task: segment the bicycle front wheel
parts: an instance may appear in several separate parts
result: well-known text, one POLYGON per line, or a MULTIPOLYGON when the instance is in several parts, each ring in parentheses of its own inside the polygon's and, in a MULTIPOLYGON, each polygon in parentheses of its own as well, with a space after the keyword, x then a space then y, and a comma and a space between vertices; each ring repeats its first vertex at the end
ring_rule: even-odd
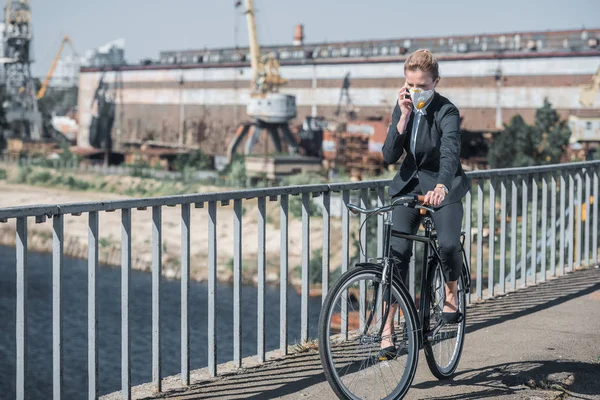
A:
POLYGON ((430 370, 434 376, 441 380, 450 378, 454 373, 458 365, 462 352, 464 341, 466 322, 465 284, 462 274, 458 280, 458 310, 463 316, 461 322, 443 324, 441 318, 445 300, 445 280, 441 264, 437 262, 435 267, 429 270, 430 276, 428 280, 429 288, 429 317, 424 326, 426 339, 424 345, 425 356, 430 370))
POLYGON ((418 362, 417 320, 413 305, 405 288, 394 280, 391 286, 392 304, 397 304, 396 312, 389 311, 388 320, 392 321, 392 333, 380 334, 385 311, 381 281, 382 269, 377 263, 354 267, 342 275, 326 297, 319 319, 319 348, 321 361, 325 375, 334 392, 342 399, 398 399, 404 396, 412 383, 418 362), (394 344, 393 356, 381 358, 380 349, 391 340, 394 344))

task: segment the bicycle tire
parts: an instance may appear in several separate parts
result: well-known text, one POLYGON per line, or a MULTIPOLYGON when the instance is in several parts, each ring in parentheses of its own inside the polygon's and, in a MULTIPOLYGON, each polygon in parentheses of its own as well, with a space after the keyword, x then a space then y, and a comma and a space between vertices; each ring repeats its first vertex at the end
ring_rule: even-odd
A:
MULTIPOLYGON (((456 324, 457 330, 456 336, 457 340, 455 344, 451 358, 445 366, 441 366, 436 358, 436 352, 433 345, 436 341, 435 337, 430 339, 425 338, 424 346, 425 357, 429 368, 432 374, 440 380, 450 379, 453 376, 458 366, 464 345, 466 322, 466 293, 464 276, 463 278, 462 272, 458 280, 458 292, 459 310, 463 315, 462 320, 456 324)), ((444 283, 441 263, 437 262, 435 267, 429 269, 427 282, 428 296, 425 322, 424 329, 428 329, 431 325, 431 316, 430 314, 432 301, 435 294, 432 293, 436 278, 436 274, 441 274, 444 283)))
MULTIPOLYGON (((319 352, 321 362, 325 376, 331 387, 340 399, 359 399, 344 384, 336 369, 331 352, 330 339, 331 329, 330 323, 337 298, 341 300, 342 292, 348 289, 350 283, 357 281, 362 277, 370 277, 380 281, 383 269, 380 264, 364 263, 357 266, 342 274, 326 296, 319 318, 318 330, 319 352)), ((418 338, 417 332, 420 332, 415 308, 407 289, 395 277, 392 290, 396 294, 406 321, 407 331, 407 342, 410 343, 405 371, 402 375, 400 382, 404 381, 403 387, 397 386, 391 394, 383 399, 399 399, 405 396, 411 385, 417 368, 419 351, 418 338)))

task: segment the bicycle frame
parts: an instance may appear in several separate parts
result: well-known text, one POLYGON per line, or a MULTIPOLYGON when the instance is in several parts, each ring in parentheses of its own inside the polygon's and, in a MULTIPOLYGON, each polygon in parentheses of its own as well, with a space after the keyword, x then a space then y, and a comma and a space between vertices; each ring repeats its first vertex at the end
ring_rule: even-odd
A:
MULTIPOLYGON (((394 270, 391 266, 390 259, 390 240, 392 236, 425 243, 424 244, 420 293, 425 293, 428 282, 427 279, 431 262, 441 262, 441 258, 435 243, 437 239, 437 234, 434 230, 434 225, 430 215, 424 215, 422 223, 424 227, 425 231, 424 235, 408 234, 393 230, 392 225, 391 210, 385 212, 384 225, 384 239, 383 254, 382 258, 384 266, 382 277, 381 286, 385 286, 393 281, 394 270), (430 260, 430 248, 434 256, 430 260)), ((424 335, 423 328, 425 324, 426 312, 428 313, 429 303, 428 297, 422 295, 417 308, 414 300, 409 304, 416 312, 418 316, 418 329, 422 334, 418 335, 419 341, 419 350, 423 345, 423 339, 424 335)), ((463 255, 463 272, 465 290, 470 291, 470 271, 464 248, 465 232, 461 232, 461 251, 463 255)), ((389 294, 381 321, 387 321, 391 305, 392 290, 389 290, 389 294)), ((374 302, 365 326, 365 334, 375 314, 377 304, 374 302)), ((378 334, 381 338, 384 328, 384 323, 381 323, 378 334)), ((377 298, 377 292, 378 288, 375 289, 375 298, 377 298)), ((406 288, 405 282, 399 282, 406 288)))

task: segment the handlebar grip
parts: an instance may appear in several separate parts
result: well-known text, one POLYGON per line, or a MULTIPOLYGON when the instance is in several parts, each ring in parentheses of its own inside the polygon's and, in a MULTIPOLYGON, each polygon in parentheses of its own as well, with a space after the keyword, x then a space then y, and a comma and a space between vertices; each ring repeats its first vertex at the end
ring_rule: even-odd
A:
POLYGON ((423 204, 424 202, 425 196, 423 195, 418 195, 417 198, 419 203, 423 204))

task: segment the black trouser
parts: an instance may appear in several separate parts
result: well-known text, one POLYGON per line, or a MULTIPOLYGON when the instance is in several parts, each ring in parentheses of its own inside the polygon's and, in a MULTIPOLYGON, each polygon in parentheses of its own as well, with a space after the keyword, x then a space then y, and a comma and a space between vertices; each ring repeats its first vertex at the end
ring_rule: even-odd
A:
MULTIPOLYGON (((460 275, 463 262, 462 258, 460 237, 463 217, 463 203, 459 201, 441 207, 431 214, 437 234, 440 254, 442 260, 446 281, 456 281, 460 275)), ((397 206, 392 213, 393 229, 405 233, 416 234, 418 230, 421 220, 418 209, 401 206, 397 206)), ((403 281, 406 282, 409 262, 412 255, 413 241, 406 239, 392 236, 390 240, 391 250, 391 255, 399 260, 397 264, 403 281)), ((421 194, 418 182, 416 179, 409 183, 409 194, 421 194)))

